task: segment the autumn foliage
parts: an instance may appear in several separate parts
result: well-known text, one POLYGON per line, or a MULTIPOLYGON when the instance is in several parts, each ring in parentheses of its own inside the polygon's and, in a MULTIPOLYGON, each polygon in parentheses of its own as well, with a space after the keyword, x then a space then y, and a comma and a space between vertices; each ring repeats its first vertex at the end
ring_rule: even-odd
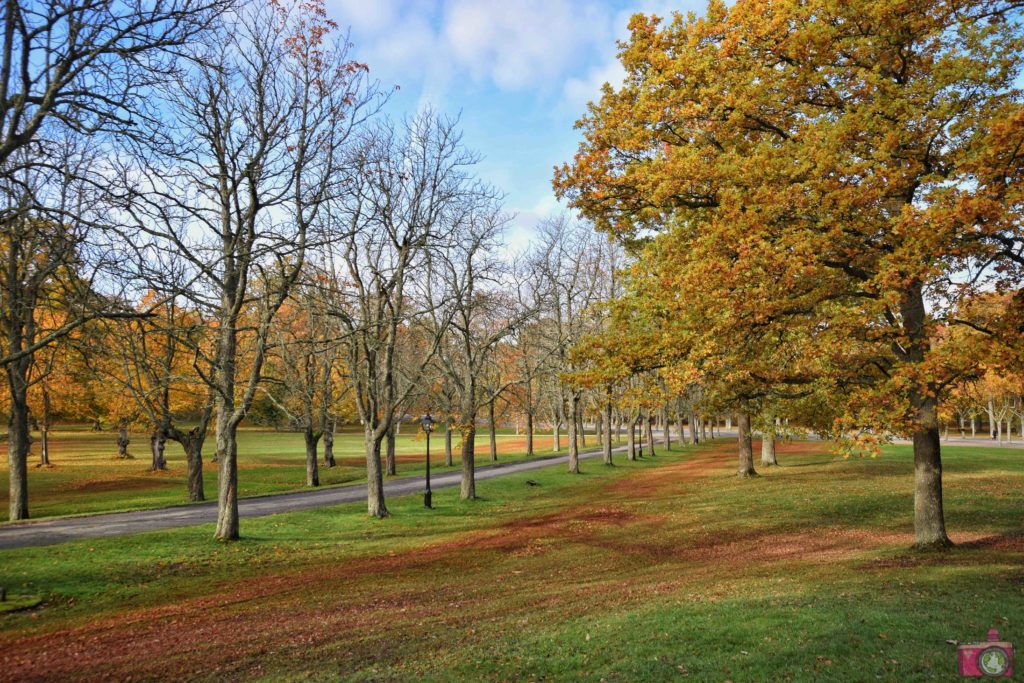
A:
POLYGON ((657 321, 645 326, 661 364, 694 368, 737 403, 760 397, 824 398, 840 431, 870 430, 911 435, 915 444, 917 544, 945 546, 938 434, 938 407, 957 380, 972 374, 990 344, 1016 345, 1020 328, 972 319, 971 301, 990 290, 1012 294, 1004 320, 1020 319, 1022 112, 1018 88, 1023 36, 1015 3, 934 1, 917 3, 819 0, 803 3, 740 1, 731 6, 712 1, 705 16, 634 17, 619 56, 628 74, 621 88, 607 88, 578 124, 585 137, 572 163, 555 170, 555 189, 603 229, 626 240, 650 240, 630 278, 632 313, 657 321))

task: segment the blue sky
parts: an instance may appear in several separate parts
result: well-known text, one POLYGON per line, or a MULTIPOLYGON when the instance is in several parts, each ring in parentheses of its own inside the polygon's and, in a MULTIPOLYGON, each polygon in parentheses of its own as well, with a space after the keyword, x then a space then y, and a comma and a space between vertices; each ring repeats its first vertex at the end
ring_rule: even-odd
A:
POLYGON ((372 74, 384 84, 401 86, 389 106, 390 114, 399 116, 429 105, 444 113, 461 113, 466 144, 485 155, 479 174, 507 193, 506 208, 518 216, 507 236, 512 247, 524 246, 537 219, 558 210, 550 185, 553 166, 571 158, 579 137, 572 124, 582 115, 587 101, 597 97, 602 82, 619 83, 622 74, 616 59, 616 39, 626 38, 628 18, 637 11, 667 16, 672 10, 702 12, 706 0, 621 0, 605 2, 582 0, 327 0, 328 12, 342 27, 350 27, 356 58, 369 64, 372 74))

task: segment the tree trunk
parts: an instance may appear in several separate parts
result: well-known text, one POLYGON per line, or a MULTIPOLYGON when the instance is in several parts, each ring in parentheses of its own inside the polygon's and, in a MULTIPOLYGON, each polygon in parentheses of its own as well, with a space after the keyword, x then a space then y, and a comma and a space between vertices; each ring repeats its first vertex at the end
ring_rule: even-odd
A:
POLYGON ((490 457, 492 462, 497 462, 496 427, 494 404, 493 398, 488 404, 488 419, 490 432, 489 437, 489 445, 490 457))
POLYGON ((118 453, 118 457, 122 459, 129 459, 132 457, 128 452, 128 447, 130 443, 129 431, 127 425, 121 422, 118 426, 118 437, 117 441, 118 453))
POLYGON ((568 471, 575 474, 579 474, 579 448, 577 436, 577 431, 581 422, 579 414, 579 406, 580 398, 579 393, 574 391, 571 400, 571 411, 569 423, 569 448, 568 471))
POLYGON ((152 433, 150 441, 152 457, 150 471, 166 470, 165 450, 166 446, 166 435, 163 429, 157 429, 152 433))
POLYGON ((703 442, 707 442, 708 438, 707 431, 707 421, 703 417, 699 418, 700 428, 700 440, 703 442))
POLYGON ((9 521, 20 520, 29 518, 28 502, 27 462, 30 448, 29 417, 27 398, 27 362, 15 361, 8 365, 7 370, 10 398, 8 443, 9 471, 9 521))
POLYGON ((987 403, 987 408, 989 431, 990 436, 994 441, 996 438, 996 422, 993 403, 993 399, 989 396, 987 403))
POLYGON ((324 439, 324 466, 327 468, 332 468, 336 466, 336 462, 333 449, 334 445, 334 434, 336 426, 336 418, 332 416, 327 418, 324 430, 323 441, 324 439))
POLYGON ((765 429, 762 436, 761 465, 765 467, 778 465, 776 454, 775 430, 769 427, 765 429))
POLYGON ((675 410, 676 420, 677 440, 681 447, 686 444, 686 438, 684 420, 684 409, 681 398, 677 398, 676 403, 676 412, 675 410))
POLYGON ((556 417, 553 421, 552 433, 553 441, 553 452, 559 452, 561 448, 561 436, 560 431, 561 421, 556 417))
POLYGON ((648 445, 650 451, 649 456, 656 456, 655 447, 655 442, 653 434, 652 421, 651 416, 645 416, 644 421, 645 439, 648 445))
POLYGON ((739 435, 738 439, 739 445, 739 458, 738 477, 749 477, 758 476, 754 468, 752 446, 752 439, 750 427, 750 415, 742 410, 738 415, 737 424, 739 435))
POLYGON ((972 415, 970 421, 972 438, 976 437, 976 417, 972 415))
POLYGON ((192 502, 205 501, 202 449, 205 441, 211 413, 208 407, 201 418, 200 424, 186 432, 182 432, 171 424, 166 427, 166 433, 167 437, 179 443, 185 451, 187 466, 188 500, 192 502))
POLYGON ((669 418, 669 411, 668 406, 666 403, 662 408, 661 417, 663 433, 662 434, 662 439, 663 445, 666 451, 671 451, 671 438, 669 418))
POLYGON ((636 445, 636 420, 630 420, 628 424, 627 433, 627 459, 634 462, 637 458, 636 445))
POLYGON ((393 420, 385 436, 385 450, 386 470, 388 476, 395 476, 397 471, 396 454, 396 422, 393 420))
POLYGON ((319 478, 317 448, 320 436, 312 427, 307 427, 304 431, 304 437, 306 457, 306 486, 312 487, 316 487, 320 485, 319 478))
POLYGON ((922 397, 920 401, 918 425, 913 435, 915 474, 915 547, 923 549, 948 547, 952 545, 947 535, 945 527, 942 494, 942 472, 938 426, 935 419, 936 411, 936 401, 930 397, 922 397))
POLYGON ((577 424, 577 432, 581 447, 586 447, 585 428, 584 420, 583 411, 579 411, 577 406, 578 413, 576 418, 577 424))
POLYGON ((465 416, 461 427, 462 443, 461 455, 462 459, 462 472, 460 498, 464 500, 472 500, 476 499, 475 490, 475 438, 476 432, 474 415, 465 416))
POLYGON ((40 467, 50 467, 49 448, 49 431, 51 423, 52 406, 49 392, 44 383, 42 390, 42 400, 43 404, 42 419, 40 423, 41 444, 40 453, 40 467))
MULTIPOLYGON (((932 385, 924 388, 912 387, 908 395, 909 403, 915 418, 913 437, 915 472, 915 548, 943 548, 952 545, 945 530, 942 497, 942 474, 938 423, 937 391, 932 385)), ((927 318, 921 284, 916 284, 908 288, 901 303, 901 310, 904 332, 907 338, 906 351, 897 344, 897 356, 902 355, 905 360, 920 365, 924 362, 931 342, 926 324, 927 318)))
POLYGON ((609 387, 606 396, 606 401, 604 407, 603 421, 605 428, 602 434, 603 444, 603 460, 604 464, 610 466, 613 464, 612 455, 612 436, 611 432, 612 416, 612 410, 611 391, 609 387))
POLYGON ((202 439, 195 438, 189 440, 183 445, 185 449, 187 461, 188 479, 188 495, 190 501, 196 502, 205 500, 203 473, 202 449, 203 443, 202 439))
POLYGON ((527 412, 526 417, 526 456, 534 456, 534 416, 532 412, 527 412))
POLYGON ((450 420, 446 422, 445 429, 445 467, 453 467, 452 431, 450 420))
POLYGON ((365 440, 365 448, 368 474, 367 493, 368 515, 377 518, 383 518, 389 515, 385 502, 383 484, 383 471, 380 452, 381 439, 377 438, 374 426, 368 422, 364 426, 365 440))
POLYGON ((48 437, 49 433, 49 428, 45 420, 40 427, 41 437, 40 460, 39 467, 50 467, 49 449, 48 445, 49 441, 48 437))
POLYGON ((222 541, 231 541, 239 539, 239 523, 237 489, 237 426, 230 416, 233 411, 232 403, 219 398, 219 405, 216 437, 219 469, 218 476, 218 516, 215 534, 215 538, 222 541))

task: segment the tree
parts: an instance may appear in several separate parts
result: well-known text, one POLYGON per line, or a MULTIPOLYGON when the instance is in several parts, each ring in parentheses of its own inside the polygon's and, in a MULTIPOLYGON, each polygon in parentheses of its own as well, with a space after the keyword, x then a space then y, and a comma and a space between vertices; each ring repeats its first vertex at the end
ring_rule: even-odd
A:
POLYGON ((148 293, 138 307, 147 311, 156 304, 153 314, 135 319, 97 325, 95 334, 88 337, 91 346, 83 352, 103 387, 97 391, 105 395, 102 400, 108 407, 108 416, 124 429, 133 421, 144 425, 150 430, 151 470, 167 469, 164 455, 167 439, 180 443, 186 455, 188 497, 190 501, 205 501, 202 450, 213 414, 214 394, 201 377, 210 373, 210 367, 205 361, 210 343, 207 322, 193 310, 184 309, 173 299, 154 304, 155 294, 148 293), (188 429, 182 425, 186 420, 194 422, 188 429))
POLYGON ((303 271, 309 244, 317 242, 327 229, 326 204, 339 195, 347 180, 343 157, 349 137, 379 100, 362 64, 350 59, 348 42, 331 37, 336 28, 319 2, 247 4, 223 18, 177 72, 174 84, 161 90, 163 117, 131 151, 133 160, 123 168, 120 189, 126 221, 152 239, 139 249, 139 266, 151 263, 150 252, 167 253, 187 264, 184 277, 171 278, 158 267, 143 268, 138 277, 154 290, 185 295, 217 328, 206 382, 214 389, 219 474, 217 539, 233 540, 239 537, 237 494, 237 430, 256 398, 269 343, 272 322, 303 271))
POLYGON ((437 255, 435 266, 445 289, 431 292, 432 311, 445 311, 443 318, 435 317, 435 329, 441 330, 440 319, 445 321, 449 342, 438 347, 439 359, 454 391, 461 441, 462 475, 460 493, 462 499, 475 500, 475 451, 476 421, 480 409, 492 402, 495 396, 483 390, 482 380, 499 344, 532 315, 532 311, 522 305, 521 286, 514 271, 497 254, 500 236, 508 217, 502 213, 492 190, 481 186, 465 205, 449 248, 437 255))
POLYGON ((28 450, 27 377, 33 354, 87 322, 121 310, 116 297, 103 297, 91 290, 92 275, 111 267, 103 250, 94 249, 107 226, 101 201, 105 185, 93 161, 93 150, 112 138, 133 135, 137 121, 147 116, 150 87, 167 73, 166 63, 228 5, 222 0, 165 0, 110 3, 43 1, 26 3, 9 0, 0 7, 3 35, 0 52, 0 222, 3 227, 4 268, 0 323, 4 344, 0 354, 11 397, 9 440, 11 520, 28 518, 27 472, 25 466, 28 450), (40 326, 37 309, 61 300, 64 313, 55 327, 40 326))
POLYGON ((609 264, 604 246, 589 225, 570 221, 564 214, 544 222, 540 227, 541 237, 532 257, 536 280, 540 283, 542 304, 539 313, 543 321, 538 330, 548 351, 548 358, 554 374, 553 395, 558 406, 568 406, 569 448, 569 472, 579 473, 579 442, 584 385, 575 380, 573 373, 579 369, 571 349, 588 334, 602 327, 602 320, 596 306, 603 300, 605 284, 608 280, 609 264))
MULTIPOLYGON (((93 281, 109 263, 101 256, 87 268, 83 262, 82 248, 89 228, 85 224, 65 225, 56 223, 25 208, 30 202, 25 199, 5 195, 6 199, 26 202, 20 206, 10 204, 0 209, 7 216, 0 242, 0 253, 3 257, 2 284, 0 288, 0 363, 4 368, 10 405, 8 440, 10 501, 9 520, 28 518, 27 458, 30 446, 29 389, 33 381, 31 374, 33 367, 40 368, 42 363, 35 363, 36 355, 57 341, 66 337, 87 321, 97 317, 118 315, 118 308, 94 290, 93 281)), ((72 188, 65 188, 70 196, 76 191, 72 188)))
MULTIPOLYGON (((28 396, 31 421, 40 432, 39 461, 35 467, 52 467, 49 433, 57 420, 73 420, 89 418, 93 395, 91 390, 92 378, 88 368, 83 364, 79 345, 83 330, 89 329, 87 324, 60 338, 33 354, 33 361, 28 378, 28 396)), ((55 328, 59 323, 44 323, 45 327, 55 328)))
MULTIPOLYGON (((288 417, 293 426, 303 432, 306 455, 306 486, 319 486, 318 443, 331 429, 331 418, 335 405, 343 396, 348 387, 339 392, 336 386, 342 342, 336 335, 336 329, 327 316, 327 303, 318 296, 318 285, 327 281, 327 277, 314 275, 312 282, 296 288, 276 320, 273 330, 271 388, 264 387, 265 393, 288 417)), ((328 461, 333 467, 333 453, 328 461)))
POLYGON ((704 19, 676 15, 669 23, 639 15, 631 21, 631 37, 621 53, 628 79, 619 91, 608 88, 580 124, 586 137, 572 165, 557 172, 556 188, 603 228, 628 237, 648 229, 665 230, 663 241, 704 264, 748 285, 735 293, 715 283, 686 290, 711 301, 730 318, 715 331, 767 340, 783 332, 789 344, 817 354, 816 368, 781 367, 770 383, 833 388, 842 400, 841 421, 849 429, 866 426, 912 435, 915 458, 915 538, 917 547, 949 546, 944 522, 937 406, 945 391, 974 361, 961 345, 937 343, 939 325, 968 325, 981 336, 999 332, 959 316, 965 297, 982 287, 1017 288, 1021 263, 1020 193, 1022 110, 1014 81, 1021 67, 1019 6, 1012 2, 926 2, 896 10, 885 3, 820 1, 796 5, 742 1, 730 7, 712 1, 704 19))
POLYGON ((352 154, 353 175, 344 195, 330 205, 333 239, 323 246, 332 277, 330 314, 345 337, 345 361, 359 418, 363 425, 368 485, 368 514, 380 518, 389 515, 384 501, 381 444, 390 431, 397 409, 409 398, 434 356, 447 322, 429 307, 432 278, 428 268, 430 254, 448 245, 455 225, 463 218, 465 204, 477 195, 477 186, 469 171, 478 158, 463 147, 456 122, 424 111, 400 127, 386 121, 365 134, 352 154), (405 367, 405 387, 399 388, 395 372, 400 339, 414 329, 430 341, 416 360, 405 367))

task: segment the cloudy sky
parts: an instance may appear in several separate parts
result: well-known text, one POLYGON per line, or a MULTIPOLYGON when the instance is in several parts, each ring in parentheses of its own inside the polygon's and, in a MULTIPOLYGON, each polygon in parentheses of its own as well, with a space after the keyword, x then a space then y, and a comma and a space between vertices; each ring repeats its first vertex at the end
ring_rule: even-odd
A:
POLYGON ((466 143, 485 155, 480 174, 507 193, 506 207, 519 215, 508 237, 514 245, 527 239, 537 218, 558 209, 550 185, 553 166, 571 158, 579 137, 572 127, 605 80, 616 84, 622 77, 616 58, 616 39, 624 38, 629 17, 637 11, 665 16, 673 10, 701 12, 706 0, 606 0, 327 0, 329 14, 343 27, 350 27, 356 57, 369 65, 371 72, 384 84, 401 86, 388 109, 397 117, 427 105, 446 113, 461 114, 466 143))

